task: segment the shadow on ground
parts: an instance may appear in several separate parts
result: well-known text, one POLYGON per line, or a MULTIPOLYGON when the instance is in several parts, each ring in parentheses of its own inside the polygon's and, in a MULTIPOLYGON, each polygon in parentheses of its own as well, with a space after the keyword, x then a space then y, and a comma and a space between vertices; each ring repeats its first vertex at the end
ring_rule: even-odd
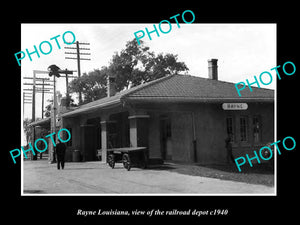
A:
POLYGON ((165 163, 161 165, 154 165, 149 167, 148 169, 155 170, 167 170, 171 172, 174 172, 187 175, 208 177, 213 178, 224 180, 228 180, 248 183, 253 184, 260 184, 272 187, 274 186, 274 169, 268 164, 258 164, 251 167, 249 165, 245 165, 241 167, 242 171, 240 173, 235 165, 235 164, 226 165, 214 164, 210 165, 206 165, 192 164, 194 165, 175 163, 165 163))
POLYGON ((26 194, 39 194, 46 193, 44 191, 40 190, 24 190, 23 193, 26 194))

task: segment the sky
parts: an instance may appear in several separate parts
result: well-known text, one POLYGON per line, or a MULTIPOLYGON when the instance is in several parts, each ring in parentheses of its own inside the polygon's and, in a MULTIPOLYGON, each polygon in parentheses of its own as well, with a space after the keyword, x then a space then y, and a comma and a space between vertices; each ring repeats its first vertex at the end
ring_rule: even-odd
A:
MULTIPOLYGON (((154 31, 151 35, 151 41, 146 34, 142 40, 156 55, 160 53, 170 53, 178 55, 178 61, 183 61, 189 69, 188 74, 201 77, 208 78, 208 64, 207 60, 213 58, 218 59, 218 79, 222 81, 226 81, 235 83, 239 82, 254 81, 253 75, 258 77, 263 71, 269 71, 275 78, 275 71, 270 71, 270 69, 276 66, 276 24, 212 24, 202 24, 198 23, 186 24, 182 22, 179 29, 175 23, 172 23, 172 28, 170 32, 166 34, 159 32, 160 36, 159 38, 154 31)), ((52 44, 52 52, 47 55, 40 53, 40 58, 35 54, 31 54, 32 60, 31 62, 27 54, 21 62, 21 77, 33 77, 33 70, 38 70, 47 71, 48 66, 55 64, 62 69, 77 70, 77 60, 65 59, 65 56, 74 57, 77 55, 66 55, 65 51, 72 52, 76 50, 64 49, 65 46, 72 47, 76 45, 66 45, 63 43, 62 36, 66 31, 70 31, 74 33, 76 41, 90 43, 90 45, 83 45, 84 48, 90 48, 90 51, 82 50, 82 52, 91 53, 91 55, 83 56, 92 60, 81 60, 81 74, 109 65, 110 60, 115 52, 119 52, 125 48, 126 43, 134 38, 134 33, 140 30, 145 31, 146 26, 149 31, 153 30, 153 24, 145 24, 141 23, 133 24, 58 24, 33 24, 23 23, 21 26, 21 51, 28 49, 29 53, 34 51, 34 44, 38 49, 41 42, 48 41, 52 44), (60 35, 57 39, 62 49, 58 49, 57 45, 54 40, 49 39, 58 35, 60 35)), ((42 93, 36 93, 36 118, 41 118, 42 114, 41 103, 42 93)), ((65 78, 59 78, 57 81, 57 89, 65 96, 65 78)), ((24 118, 31 118, 31 104, 24 104, 24 118)), ((261 87, 275 90, 276 84, 276 79, 269 85, 261 87)), ((72 34, 68 33, 64 36, 68 42, 73 40, 72 34)), ((52 94, 45 94, 45 105, 49 104, 46 99, 52 99, 52 94)), ((43 44, 42 48, 45 52, 49 51, 47 44, 43 44)), ((47 74, 37 74, 37 77, 49 78, 47 74)), ((22 85, 22 90, 31 87, 26 85, 22 85)), ((29 80, 23 80, 22 83, 29 82, 29 80)), ((162 27, 164 31, 169 27, 162 27)), ((73 73, 77 76, 77 72, 73 73)))

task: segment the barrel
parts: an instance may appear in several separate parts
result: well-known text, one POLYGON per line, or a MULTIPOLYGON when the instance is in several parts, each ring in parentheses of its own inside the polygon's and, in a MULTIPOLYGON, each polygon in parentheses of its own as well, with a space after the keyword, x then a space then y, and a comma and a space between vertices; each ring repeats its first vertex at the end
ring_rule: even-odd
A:
POLYGON ((74 150, 72 156, 72 161, 75 162, 79 162, 80 160, 80 151, 78 150, 74 150))

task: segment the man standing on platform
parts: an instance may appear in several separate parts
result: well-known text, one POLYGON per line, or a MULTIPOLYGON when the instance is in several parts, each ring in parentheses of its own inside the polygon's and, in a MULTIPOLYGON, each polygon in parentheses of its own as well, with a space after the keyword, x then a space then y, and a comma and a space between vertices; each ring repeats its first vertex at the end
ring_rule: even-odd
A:
POLYGON ((64 143, 63 144, 59 138, 59 142, 60 143, 56 144, 56 148, 57 162, 57 168, 59 171, 60 167, 61 166, 63 170, 64 168, 65 159, 66 145, 64 143))

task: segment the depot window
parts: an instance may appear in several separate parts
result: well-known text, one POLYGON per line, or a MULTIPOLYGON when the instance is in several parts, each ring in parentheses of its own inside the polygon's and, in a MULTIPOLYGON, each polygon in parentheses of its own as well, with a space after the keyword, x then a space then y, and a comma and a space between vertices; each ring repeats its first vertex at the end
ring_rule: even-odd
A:
POLYGON ((243 143, 244 142, 248 141, 248 117, 246 116, 241 116, 240 119, 240 139, 243 143))
POLYGON ((226 118, 227 135, 228 136, 232 137, 231 138, 231 141, 234 142, 235 140, 235 129, 234 118, 231 116, 226 118))
POLYGON ((254 143, 257 143, 261 141, 261 120, 260 116, 254 116, 253 119, 253 139, 254 143))

